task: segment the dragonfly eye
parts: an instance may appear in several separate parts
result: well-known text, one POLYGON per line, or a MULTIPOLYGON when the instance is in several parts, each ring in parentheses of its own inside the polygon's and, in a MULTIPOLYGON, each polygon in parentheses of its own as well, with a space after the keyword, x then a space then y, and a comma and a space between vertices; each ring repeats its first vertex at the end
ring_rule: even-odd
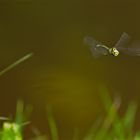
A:
POLYGON ((118 56, 119 55, 119 51, 115 48, 110 48, 109 50, 110 54, 112 54, 114 56, 118 56))
POLYGON ((115 48, 112 49, 112 53, 114 56, 118 56, 119 55, 119 51, 115 48))

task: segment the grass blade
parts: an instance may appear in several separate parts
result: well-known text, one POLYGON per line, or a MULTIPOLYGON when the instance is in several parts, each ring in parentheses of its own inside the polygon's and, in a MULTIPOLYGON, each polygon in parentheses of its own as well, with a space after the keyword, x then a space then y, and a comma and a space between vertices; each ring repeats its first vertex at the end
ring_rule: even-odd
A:
POLYGON ((49 126, 51 135, 51 140, 59 140, 58 136, 57 127, 55 121, 53 117, 51 108, 50 107, 48 108, 47 109, 48 116, 47 114, 49 126))
POLYGON ((33 54, 34 53, 30 53, 21 58, 16 61, 1 71, 0 72, 0 76, 1 76, 7 72, 21 63, 30 58, 33 54))

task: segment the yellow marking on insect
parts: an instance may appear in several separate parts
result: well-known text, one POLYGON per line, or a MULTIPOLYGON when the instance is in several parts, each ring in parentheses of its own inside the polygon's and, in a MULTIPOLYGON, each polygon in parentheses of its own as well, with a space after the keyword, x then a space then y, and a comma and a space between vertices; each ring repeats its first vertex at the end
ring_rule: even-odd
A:
POLYGON ((112 47, 114 48, 109 48, 109 53, 113 55, 114 56, 118 56, 119 54, 119 52, 116 48, 112 47))
POLYGON ((114 56, 118 56, 119 55, 119 51, 114 47, 110 48, 106 46, 101 44, 98 44, 95 46, 104 48, 109 51, 110 54, 114 56))

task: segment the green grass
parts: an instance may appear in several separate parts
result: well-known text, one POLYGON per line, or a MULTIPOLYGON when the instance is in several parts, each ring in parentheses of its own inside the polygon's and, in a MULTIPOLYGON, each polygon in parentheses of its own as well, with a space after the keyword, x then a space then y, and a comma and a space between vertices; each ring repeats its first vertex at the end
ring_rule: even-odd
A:
POLYGON ((6 73, 10 70, 14 68, 23 62, 27 60, 34 55, 32 54, 34 53, 29 53, 27 54, 14 62, 2 70, 0 72, 0 76, 4 75, 6 73))
POLYGON ((89 134, 86 136, 84 140, 140 140, 140 136, 138 132, 136 133, 134 133, 133 128, 137 106, 136 102, 132 102, 129 104, 127 109, 124 115, 120 117, 118 113, 118 111, 120 108, 121 102, 120 98, 117 97, 112 101, 106 89, 105 88, 101 88, 102 90, 100 94, 101 94, 101 98, 106 111, 106 116, 97 126, 97 123, 98 119, 95 123, 95 126, 91 129, 89 134))
MULTIPOLYGON (((134 101, 129 104, 127 109, 123 116, 119 117, 118 111, 121 107, 121 103, 120 98, 117 97, 113 100, 112 101, 105 88, 101 93, 101 98, 106 111, 106 117, 97 119, 89 131, 82 140, 140 140, 140 133, 138 132, 134 132, 133 129, 133 125, 135 120, 135 116, 137 108, 137 105, 134 101)), ((25 108, 27 109, 23 109, 23 102, 19 101, 17 105, 17 112, 15 121, 8 120, 8 119, 3 117, 3 119, 7 119, 7 120, 3 122, 3 125, 0 132, 0 140, 23 140, 22 130, 25 125, 29 123, 26 116, 30 116, 29 115, 31 111, 31 107, 29 106, 25 108)), ((52 113, 52 109, 50 108, 46 111, 48 111, 48 119, 50 131, 51 140, 59 140, 59 138, 56 124, 52 113)), ((40 133, 36 134, 35 138, 29 139, 30 140, 48 140, 48 139, 47 135, 40 135, 40 133)), ((75 132, 72 140, 80 140, 79 137, 79 133, 80 133, 78 129, 75 129, 75 132)))
MULTIPOLYGON (((137 104, 136 102, 132 102, 129 104, 127 109, 123 116, 120 116, 118 112, 121 106, 121 101, 119 97, 115 97, 114 100, 111 99, 106 88, 102 87, 101 86, 100 91, 101 99, 106 112, 106 116, 104 117, 99 117, 92 126, 89 131, 82 140, 140 140, 140 135, 139 131, 134 133, 133 128, 134 123, 135 119, 135 116, 137 108, 137 104)), ((0 129, 0 140, 22 140, 24 139, 23 132, 23 128, 30 123, 29 121, 29 117, 31 113, 32 109, 32 106, 26 106, 25 108, 23 102, 19 100, 17 103, 16 115, 14 120, 1 116, 0 118, 3 122, 3 123, 0 129)), ((50 131, 51 140, 59 140, 59 135, 57 130, 57 126, 52 113, 52 108, 48 108, 47 111, 48 122, 50 131)), ((0 76, 4 74, 19 64, 31 57, 33 53, 29 53, 6 68, 0 72, 0 76)), ((49 140, 48 136, 46 135, 41 135, 39 131, 35 128, 35 137, 28 140, 49 140)), ((75 129, 72 140, 81 140, 79 137, 79 133, 80 133, 78 129, 75 129)))

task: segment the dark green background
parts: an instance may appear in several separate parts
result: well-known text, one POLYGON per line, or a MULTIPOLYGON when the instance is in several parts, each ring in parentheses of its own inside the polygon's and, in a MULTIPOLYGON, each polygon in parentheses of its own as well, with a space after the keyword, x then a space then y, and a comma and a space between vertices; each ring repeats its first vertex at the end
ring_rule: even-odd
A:
MULTIPOLYGON (((113 46, 120 36, 124 31, 134 38, 140 41, 140 2, 133 0, 84 0, 59 0, 61 1, 53 0, 12 0, 0 0, 0 68, 2 69, 29 52, 35 52, 34 56, 29 60, 20 65, 8 72, 0 78, 0 111, 0 116, 6 116, 10 114, 14 114, 17 99, 21 98, 27 103, 32 104, 34 108, 31 119, 33 125, 37 126, 43 132, 47 132, 48 128, 46 114, 46 106, 51 104, 53 108, 55 120, 56 119, 61 139, 71 139, 74 127, 80 127, 81 136, 88 130, 89 126, 93 123, 97 113, 101 113, 103 108, 99 100, 99 94, 98 89, 101 84, 105 85, 109 90, 111 95, 119 94, 122 98, 122 110, 126 109, 128 103, 132 100, 140 101, 140 57, 134 57, 121 54, 117 57, 108 56, 102 57, 98 59, 94 59, 90 51, 88 46, 84 45, 83 39, 86 35, 90 35, 101 41, 109 46, 113 46)), ((139 118, 140 114, 138 111, 137 118, 139 118)))

